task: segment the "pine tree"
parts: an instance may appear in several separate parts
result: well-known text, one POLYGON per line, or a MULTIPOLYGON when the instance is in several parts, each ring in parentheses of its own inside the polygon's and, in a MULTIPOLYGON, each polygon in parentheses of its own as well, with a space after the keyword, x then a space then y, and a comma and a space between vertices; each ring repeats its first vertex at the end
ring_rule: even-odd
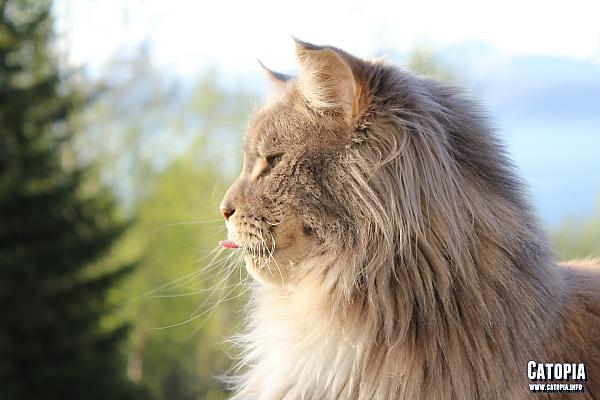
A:
POLYGON ((85 105, 88 97, 68 88, 69 81, 60 70, 52 48, 52 23, 49 0, 0 0, 0 399, 133 399, 138 390, 127 380, 119 346, 127 331, 125 326, 105 328, 102 323, 110 308, 106 301, 107 290, 131 269, 129 265, 107 270, 100 268, 99 261, 125 228, 115 219, 114 204, 107 192, 91 184, 89 168, 79 167, 67 150, 73 135, 70 118, 85 105))

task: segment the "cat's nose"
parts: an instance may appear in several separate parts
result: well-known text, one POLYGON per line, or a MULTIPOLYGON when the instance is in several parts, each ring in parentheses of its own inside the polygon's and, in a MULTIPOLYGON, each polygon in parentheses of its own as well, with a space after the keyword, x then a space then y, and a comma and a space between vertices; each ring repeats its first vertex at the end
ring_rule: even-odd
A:
POLYGON ((221 212, 226 221, 227 220, 235 213, 235 209, 227 207, 221 206, 220 209, 221 212))
POLYGON ((219 206, 221 213, 226 221, 232 216, 233 216, 236 210, 236 205, 239 204, 239 198, 240 194, 239 185, 239 180, 236 180, 230 187, 227 191, 219 206))

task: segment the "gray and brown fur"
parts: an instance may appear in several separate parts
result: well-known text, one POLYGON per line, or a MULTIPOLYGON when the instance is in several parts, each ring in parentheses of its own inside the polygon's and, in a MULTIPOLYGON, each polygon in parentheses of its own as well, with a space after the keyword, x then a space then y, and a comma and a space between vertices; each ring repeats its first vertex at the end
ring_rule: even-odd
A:
POLYGON ((296 79, 270 74, 278 87, 277 93, 253 116, 246 133, 244 169, 223 200, 223 207, 235 212, 228 218, 229 233, 246 254, 247 268, 257 281, 247 318, 248 330, 239 340, 244 349, 237 378, 233 379, 236 400, 346 399, 367 400, 600 398, 600 278, 597 261, 558 265, 525 199, 523 186, 481 109, 460 90, 436 81, 417 77, 389 64, 362 60, 336 48, 317 46, 298 41, 296 48, 300 72, 296 79), (589 377, 584 394, 533 394, 528 391, 527 362, 585 362, 589 377))

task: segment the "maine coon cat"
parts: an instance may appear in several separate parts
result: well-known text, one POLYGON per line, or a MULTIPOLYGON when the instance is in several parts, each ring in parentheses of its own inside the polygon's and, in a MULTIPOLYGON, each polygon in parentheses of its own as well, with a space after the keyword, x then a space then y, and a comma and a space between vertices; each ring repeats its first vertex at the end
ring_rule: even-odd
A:
POLYGON ((414 76, 392 65, 359 59, 341 50, 297 41, 298 78, 266 70, 279 89, 251 118, 245 137, 243 170, 220 205, 229 231, 221 246, 244 252, 246 267, 256 282, 247 318, 248 330, 242 337, 243 352, 240 373, 233 381, 236 400, 329 399, 483 399, 600 398, 600 278, 597 262, 589 261, 558 265, 524 198, 523 186, 480 108, 459 90, 441 82, 414 76), (528 361, 544 363, 584 363, 588 373, 583 394, 536 394, 529 391, 528 361))

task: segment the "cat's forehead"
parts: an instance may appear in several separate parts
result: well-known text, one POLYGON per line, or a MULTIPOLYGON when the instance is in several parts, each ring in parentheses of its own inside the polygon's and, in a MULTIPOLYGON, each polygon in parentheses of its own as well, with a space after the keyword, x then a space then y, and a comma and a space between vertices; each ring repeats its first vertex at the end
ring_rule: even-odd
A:
POLYGON ((298 115, 298 113, 293 104, 285 101, 274 101, 265 104, 250 117, 244 140, 246 148, 255 148, 263 146, 282 145, 294 145, 304 133, 302 121, 306 119, 298 115))
POLYGON ((273 100, 267 102, 251 116, 244 138, 244 147, 247 152, 269 152, 275 147, 287 151, 304 148, 308 145, 313 148, 327 146, 344 141, 345 135, 338 134, 348 129, 343 120, 327 116, 311 109, 304 98, 297 92, 296 88, 292 86, 273 100))

